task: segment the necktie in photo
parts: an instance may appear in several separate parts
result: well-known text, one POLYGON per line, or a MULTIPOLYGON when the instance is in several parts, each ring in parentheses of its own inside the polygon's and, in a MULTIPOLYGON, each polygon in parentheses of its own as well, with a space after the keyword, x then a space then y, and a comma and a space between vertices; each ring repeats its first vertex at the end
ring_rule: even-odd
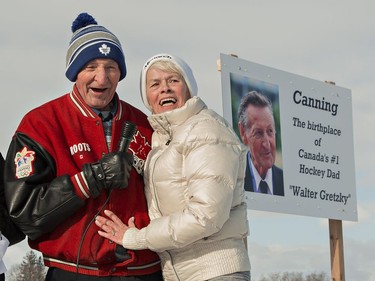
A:
POLYGON ((259 186, 259 190, 260 188, 261 193, 268 194, 268 185, 266 181, 262 180, 261 179, 259 186))

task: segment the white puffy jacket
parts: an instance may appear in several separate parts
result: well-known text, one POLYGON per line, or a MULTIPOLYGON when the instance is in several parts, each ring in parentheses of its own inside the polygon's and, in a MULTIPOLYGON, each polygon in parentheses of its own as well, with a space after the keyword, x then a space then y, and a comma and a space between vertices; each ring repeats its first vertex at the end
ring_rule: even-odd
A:
POLYGON ((191 97, 182 108, 164 113, 150 116, 149 121, 154 130, 152 138, 152 149, 146 161, 145 170, 145 185, 151 223, 138 233, 137 242, 145 245, 150 249, 158 252, 162 262, 164 280, 197 280, 202 281, 217 276, 250 269, 249 257, 243 240, 248 234, 247 214, 243 184, 245 165, 246 148, 239 140, 237 136, 224 119, 213 111, 208 109, 203 101, 197 97, 191 97))

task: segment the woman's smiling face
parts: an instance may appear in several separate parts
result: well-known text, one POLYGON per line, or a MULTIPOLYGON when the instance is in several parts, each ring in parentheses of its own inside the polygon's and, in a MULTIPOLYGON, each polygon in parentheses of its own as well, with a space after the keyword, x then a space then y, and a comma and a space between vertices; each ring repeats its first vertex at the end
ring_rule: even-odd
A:
POLYGON ((151 66, 147 72, 146 77, 146 86, 147 98, 150 105, 152 109, 152 114, 157 114, 161 113, 182 107, 185 103, 190 97, 187 85, 182 77, 179 73, 171 72, 164 71, 157 68, 151 66))

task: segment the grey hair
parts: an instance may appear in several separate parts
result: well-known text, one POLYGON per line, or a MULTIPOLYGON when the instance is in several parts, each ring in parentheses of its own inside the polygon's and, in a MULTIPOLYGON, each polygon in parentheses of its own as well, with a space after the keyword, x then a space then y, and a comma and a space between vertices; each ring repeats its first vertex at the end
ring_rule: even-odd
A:
MULTIPOLYGON (((148 68, 150 69, 154 68, 165 72, 178 74, 179 78, 183 80, 184 84, 187 86, 186 80, 181 72, 181 70, 174 62, 167 60, 160 60, 155 62, 148 68)), ((190 96, 191 96, 189 87, 187 87, 187 90, 190 96)))
POLYGON ((247 120, 247 116, 246 111, 249 105, 253 105, 253 106, 262 108, 267 107, 272 115, 273 117, 272 103, 269 98, 268 98, 264 95, 261 94, 256 91, 250 91, 250 92, 244 95, 241 99, 240 104, 238 110, 238 120, 241 125, 245 128, 247 127, 249 120, 247 120))

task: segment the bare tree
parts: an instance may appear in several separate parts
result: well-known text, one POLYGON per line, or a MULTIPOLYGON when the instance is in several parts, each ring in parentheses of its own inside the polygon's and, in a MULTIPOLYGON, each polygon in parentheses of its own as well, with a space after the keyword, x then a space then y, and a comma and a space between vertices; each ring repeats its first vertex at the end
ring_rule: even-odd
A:
POLYGON ((325 273, 323 272, 319 272, 321 273, 312 273, 306 276, 306 281, 327 281, 331 280, 329 276, 325 273))
POLYGON ((12 266, 10 270, 6 273, 7 280, 12 281, 44 281, 46 273, 46 269, 42 261, 41 257, 38 257, 34 251, 30 250, 31 251, 27 252, 21 264, 12 266))
POLYGON ((308 274, 305 276, 303 276, 303 273, 297 272, 285 272, 283 273, 272 273, 267 276, 263 276, 257 281, 330 281, 330 279, 327 275, 327 274, 323 272, 319 273, 312 273, 308 274))
POLYGON ((13 281, 17 281, 18 276, 20 276, 21 275, 20 270, 20 266, 19 264, 17 265, 13 265, 6 273, 6 280, 13 281))

